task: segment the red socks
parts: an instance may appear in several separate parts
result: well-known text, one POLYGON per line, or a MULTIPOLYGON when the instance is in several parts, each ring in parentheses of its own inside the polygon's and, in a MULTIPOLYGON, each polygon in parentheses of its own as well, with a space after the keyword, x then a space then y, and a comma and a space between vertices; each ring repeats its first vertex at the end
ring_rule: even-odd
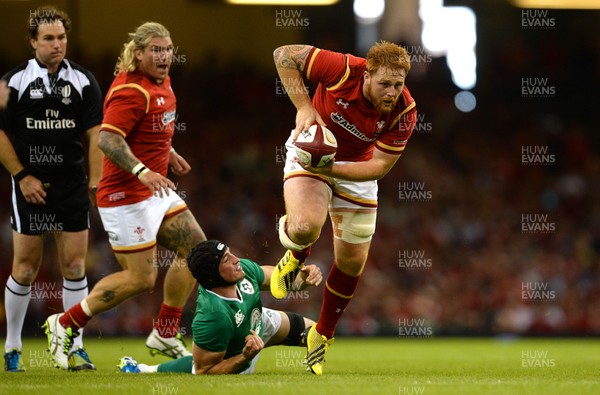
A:
MULTIPOLYGON (((154 323, 154 327, 158 332, 161 337, 167 338, 176 336, 178 332, 182 313, 182 308, 180 308, 169 306, 163 303, 158 316, 154 323)), ((59 320, 60 324, 65 328, 71 327, 76 330, 82 327, 84 327, 91 318, 84 311, 80 303, 78 303, 68 310, 59 320)))
POLYGON ((82 308, 81 303, 77 303, 67 311, 60 317, 59 322, 64 328, 70 327, 76 330, 85 326, 92 317, 87 315, 82 308))
POLYGON ((309 255, 310 255, 311 248, 310 246, 300 251, 295 251, 291 250, 292 254, 301 264, 305 262, 309 255))
POLYGON ((175 307, 169 306, 163 303, 160 310, 158 317, 155 321, 153 326, 158 332, 161 337, 166 338, 175 337, 179 331, 179 327, 182 314, 182 308, 175 307))
POLYGON ((335 261, 325 283, 323 301, 319 318, 316 329, 318 333, 329 338, 333 337, 337 324, 341 316, 351 299, 358 284, 360 277, 352 277, 339 270, 335 261))

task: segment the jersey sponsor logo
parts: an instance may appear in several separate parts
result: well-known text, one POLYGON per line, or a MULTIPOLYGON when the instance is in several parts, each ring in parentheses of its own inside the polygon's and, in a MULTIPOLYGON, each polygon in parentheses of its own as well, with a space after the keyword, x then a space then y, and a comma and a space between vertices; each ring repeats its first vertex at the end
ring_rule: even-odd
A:
POLYGON ((53 83, 49 82, 45 84, 42 78, 38 78, 29 85, 29 93, 30 99, 41 99, 47 97, 62 98, 61 102, 65 105, 69 105, 72 101, 70 97, 73 90, 72 86, 69 82, 62 86, 58 85, 58 81, 53 83))
POLYGON ((365 135, 358 130, 354 124, 352 124, 342 117, 343 116, 336 112, 331 113, 331 119, 336 123, 346 130, 358 138, 366 142, 372 142, 376 140, 376 138, 370 138, 365 135))
POLYGON ((175 121, 176 117, 176 110, 172 110, 174 111, 168 111, 163 113, 162 121, 163 125, 167 125, 172 122, 175 121))
POLYGON ((260 332, 262 325, 262 314, 260 309, 255 307, 252 311, 251 316, 251 324, 250 328, 254 330, 257 334, 260 334, 260 332))
POLYGON ((238 310, 234 317, 235 318, 236 326, 239 327, 240 327, 245 317, 241 310, 238 310))
POLYGON ((240 291, 250 295, 254 294, 254 288, 250 281, 246 279, 244 279, 239 283, 239 287, 240 291))
POLYGON ((52 119, 48 118, 39 120, 30 117, 26 117, 26 125, 27 129, 38 130, 43 130, 66 129, 72 129, 76 128, 76 121, 73 119, 52 119))

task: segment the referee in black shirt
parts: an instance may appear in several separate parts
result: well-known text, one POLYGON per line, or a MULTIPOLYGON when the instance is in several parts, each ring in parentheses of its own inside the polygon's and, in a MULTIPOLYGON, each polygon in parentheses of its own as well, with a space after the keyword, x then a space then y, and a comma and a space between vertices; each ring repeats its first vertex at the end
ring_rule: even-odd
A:
MULTIPOLYGON (((30 12, 28 30, 29 41, 35 56, 2 76, 10 91, 8 102, 0 115, 0 162, 12 176, 11 219, 14 253, 11 273, 5 287, 5 302, 7 321, 7 335, 4 354, 6 371, 23 372, 21 333, 27 308, 32 295, 31 285, 35 280, 41 264, 45 234, 52 234, 56 244, 60 268, 63 276, 62 299, 65 310, 78 303, 89 293, 84 263, 88 244, 89 212, 90 198, 95 205, 95 186, 100 179, 102 155, 97 146, 97 139, 102 118, 102 95, 96 80, 90 72, 65 58, 71 22, 67 14, 53 7, 42 7, 30 12), (85 171, 82 137, 85 133, 89 144, 89 179, 85 171)), ((74 342, 69 358, 69 369, 74 370, 96 370, 78 337, 74 342)), ((53 290, 52 284, 42 284, 41 290, 53 290)), ((43 299, 45 295, 36 289, 36 298, 43 299)))

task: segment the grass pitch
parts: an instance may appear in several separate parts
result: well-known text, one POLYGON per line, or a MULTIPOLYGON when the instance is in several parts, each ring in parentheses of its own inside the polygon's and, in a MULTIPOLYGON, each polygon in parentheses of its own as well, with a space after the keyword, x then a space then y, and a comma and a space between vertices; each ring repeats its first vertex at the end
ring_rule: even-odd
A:
POLYGON ((129 355, 144 363, 158 363, 169 360, 163 357, 151 357, 144 346, 144 338, 114 338, 92 339, 88 337, 85 341, 86 349, 99 369, 95 372, 70 373, 52 368, 45 352, 46 344, 45 339, 25 339, 23 357, 27 373, 0 373, 0 394, 104 394, 131 394, 156 395, 179 394, 266 395, 333 394, 337 395, 364 394, 392 395, 441 394, 479 395, 486 394, 561 394, 600 394, 600 339, 515 339, 511 340, 435 338, 417 339, 391 338, 338 338, 328 353, 323 376, 317 377, 305 372, 303 364, 304 349, 295 347, 273 347, 262 351, 255 375, 197 376, 182 374, 122 374, 117 371, 116 365, 120 356, 129 355))

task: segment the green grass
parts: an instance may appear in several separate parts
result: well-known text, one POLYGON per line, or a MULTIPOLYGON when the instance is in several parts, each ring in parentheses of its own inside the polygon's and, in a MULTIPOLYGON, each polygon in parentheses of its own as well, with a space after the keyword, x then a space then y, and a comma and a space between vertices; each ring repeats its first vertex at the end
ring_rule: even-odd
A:
POLYGON ((442 394, 478 395, 485 394, 570 395, 600 394, 600 339, 526 339, 507 341, 492 339, 445 339, 441 338, 417 339, 338 338, 328 354, 324 375, 320 378, 307 373, 301 364, 304 354, 303 348, 273 347, 262 351, 255 375, 204 376, 200 377, 183 374, 128 375, 117 372, 116 365, 120 356, 131 355, 140 362, 149 363, 167 361, 162 357, 150 357, 145 348, 143 338, 116 338, 94 339, 86 338, 86 348, 99 371, 84 373, 70 373, 51 368, 44 351, 45 341, 38 339, 25 339, 23 354, 27 372, 19 374, 0 373, 0 394, 132 394, 157 395, 198 393, 203 394, 243 395, 330 394, 338 395, 365 394, 391 395, 442 394))

